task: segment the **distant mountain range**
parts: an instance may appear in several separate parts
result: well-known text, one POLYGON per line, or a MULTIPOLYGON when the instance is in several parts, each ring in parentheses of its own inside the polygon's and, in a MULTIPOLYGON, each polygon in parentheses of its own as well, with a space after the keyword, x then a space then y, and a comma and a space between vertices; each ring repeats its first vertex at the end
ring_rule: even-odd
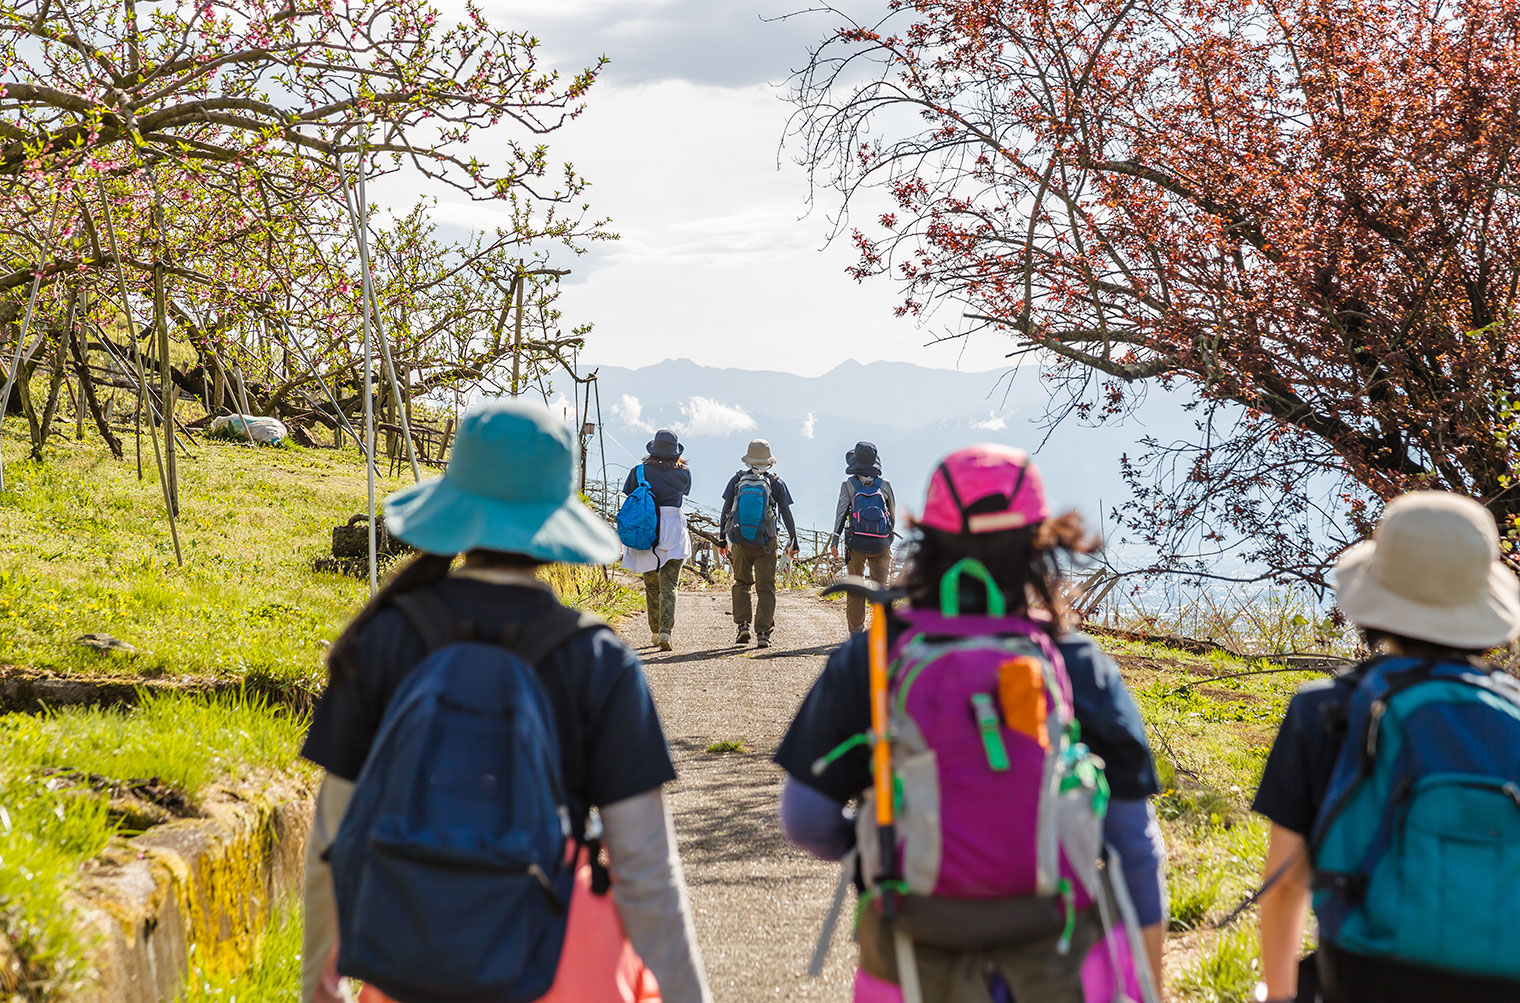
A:
MULTIPOLYGON (((679 358, 637 368, 583 366, 583 370, 598 369, 609 479, 620 482, 628 469, 643 458, 646 443, 656 428, 673 427, 680 433, 693 474, 693 502, 716 511, 724 488, 752 437, 768 438, 778 459, 776 469, 793 493, 798 524, 829 530, 844 468, 844 453, 860 439, 875 442, 902 508, 919 509, 930 472, 946 453, 973 442, 992 440, 1032 450, 1044 475, 1053 506, 1078 508, 1096 525, 1104 511, 1128 496, 1119 473, 1119 458, 1148 433, 1166 439, 1188 435, 1192 427, 1176 396, 1153 392, 1140 413, 1119 424, 1088 428, 1071 419, 1048 433, 1039 423, 1046 410, 1047 391, 1033 367, 1012 373, 936 370, 899 362, 847 362, 816 378, 779 372, 712 368, 679 358)), ((592 478, 599 475, 601 460, 594 442, 588 460, 592 478)))

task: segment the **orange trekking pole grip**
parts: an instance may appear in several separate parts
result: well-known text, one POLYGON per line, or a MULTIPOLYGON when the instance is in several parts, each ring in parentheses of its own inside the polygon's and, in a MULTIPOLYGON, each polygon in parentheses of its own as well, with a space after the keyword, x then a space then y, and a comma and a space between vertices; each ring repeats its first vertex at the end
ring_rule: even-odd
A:
POLYGON ((890 749, 888 741, 888 695, 886 607, 873 601, 869 626, 869 681, 873 738, 873 778, 876 797, 876 812, 878 827, 891 827, 894 822, 894 804, 890 749))

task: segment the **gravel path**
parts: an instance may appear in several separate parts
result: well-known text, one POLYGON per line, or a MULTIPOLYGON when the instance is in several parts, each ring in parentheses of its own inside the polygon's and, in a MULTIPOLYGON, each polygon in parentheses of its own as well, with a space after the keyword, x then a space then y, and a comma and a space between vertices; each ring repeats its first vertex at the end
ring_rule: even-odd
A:
POLYGON ((717 1003, 745 1003, 763 999, 848 1001, 855 949, 849 938, 854 895, 847 902, 823 976, 812 980, 804 974, 836 883, 839 870, 791 847, 781 835, 776 815, 782 773, 769 759, 801 699, 821 669, 827 653, 846 637, 842 608, 805 593, 779 593, 776 628, 770 649, 736 646, 727 591, 680 593, 673 653, 653 650, 642 613, 629 617, 622 626, 627 641, 640 650, 680 777, 670 790, 682 857, 694 905, 697 931, 717 1003), (708 752, 709 745, 742 740, 742 752, 708 752))

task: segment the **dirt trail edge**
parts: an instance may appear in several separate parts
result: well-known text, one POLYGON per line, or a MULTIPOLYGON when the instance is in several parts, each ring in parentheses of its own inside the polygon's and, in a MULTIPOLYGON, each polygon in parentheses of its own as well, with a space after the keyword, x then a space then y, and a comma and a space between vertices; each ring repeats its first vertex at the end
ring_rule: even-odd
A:
POLYGON ((642 612, 626 619, 622 632, 643 658, 680 778, 670 790, 681 853, 693 902, 697 931, 717 1003, 745 1003, 763 999, 848 1001, 855 953, 850 938, 855 897, 848 897, 823 976, 809 980, 805 971, 840 871, 790 846, 782 837, 776 813, 782 772, 769 761, 803 695, 821 670, 826 655, 845 638, 843 609, 807 593, 779 593, 772 647, 736 646, 728 592, 680 592, 673 653, 653 650, 642 612), (742 752, 708 752, 709 746, 742 741, 742 752))

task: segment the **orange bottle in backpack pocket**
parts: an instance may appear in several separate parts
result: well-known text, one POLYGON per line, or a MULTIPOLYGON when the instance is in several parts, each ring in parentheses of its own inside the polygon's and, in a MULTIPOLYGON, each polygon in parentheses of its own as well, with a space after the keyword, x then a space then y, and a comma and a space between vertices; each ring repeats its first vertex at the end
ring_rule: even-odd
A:
POLYGON ((999 701, 1005 725, 1011 730, 1027 735, 1043 748, 1049 748, 1049 738, 1047 726, 1048 705, 1044 673, 1040 660, 1031 656, 1017 656, 1001 663, 998 669, 999 701))

